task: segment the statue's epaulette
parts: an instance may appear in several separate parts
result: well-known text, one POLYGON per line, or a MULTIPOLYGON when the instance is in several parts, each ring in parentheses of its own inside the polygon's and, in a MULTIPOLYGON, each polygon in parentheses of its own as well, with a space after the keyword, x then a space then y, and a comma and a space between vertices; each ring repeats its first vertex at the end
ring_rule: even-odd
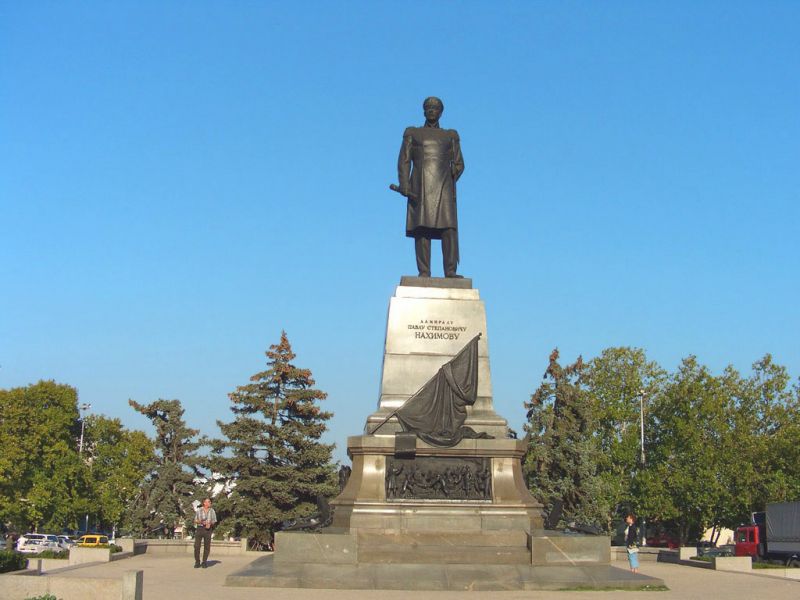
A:
POLYGON ((412 126, 407 126, 405 130, 403 135, 404 137, 410 135, 411 135, 411 130, 416 129, 416 127, 412 126))
POLYGON ((460 139, 457 130, 453 129, 448 129, 447 131, 454 137, 458 140, 460 139))

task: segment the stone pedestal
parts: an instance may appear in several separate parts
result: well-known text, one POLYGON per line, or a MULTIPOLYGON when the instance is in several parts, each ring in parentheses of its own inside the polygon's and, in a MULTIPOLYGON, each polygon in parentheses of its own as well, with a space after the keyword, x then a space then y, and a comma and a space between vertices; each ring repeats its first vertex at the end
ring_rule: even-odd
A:
POLYGON ((375 430, 385 418, 418 391, 445 363, 449 361, 477 334, 482 334, 478 347, 478 396, 474 406, 470 407, 465 425, 499 438, 505 438, 508 432, 507 421, 496 413, 493 408, 488 336, 485 307, 477 289, 473 289, 471 279, 458 279, 403 277, 389 304, 380 392, 377 411, 368 417, 364 433, 386 436, 401 430, 395 417, 375 430))
POLYGON ((454 279, 403 277, 389 305, 378 410, 367 419, 365 435, 348 438, 348 454, 353 462, 351 477, 345 490, 331 503, 335 508, 333 527, 345 529, 366 529, 390 531, 484 531, 517 529, 528 532, 542 527, 541 506, 529 493, 522 477, 521 460, 526 450, 525 443, 508 437, 507 421, 496 413, 493 406, 485 305, 470 279, 454 279), (395 417, 386 418, 413 395, 478 334, 482 335, 478 345, 478 390, 476 403, 468 409, 466 425, 495 439, 466 439, 451 448, 434 447, 417 438, 412 457, 399 458, 395 435, 401 428, 395 417), (442 478, 426 494, 406 489, 410 471, 421 472, 423 479, 442 478))
POLYGON ((610 538, 543 532, 541 506, 528 491, 521 469, 527 442, 510 438, 506 420, 494 413, 485 308, 470 280, 404 277, 390 301, 378 410, 367 418, 364 435, 348 438, 347 452, 352 461, 352 472, 344 491, 330 503, 334 511, 332 525, 316 533, 278 532, 274 559, 228 577, 228 585, 362 589, 509 589, 549 589, 587 585, 601 588, 640 587, 655 581, 643 576, 631 576, 610 566, 610 538), (478 334, 478 399, 468 410, 466 425, 492 439, 463 439, 453 447, 435 447, 410 434, 397 435, 402 429, 391 413, 410 398, 478 334))
POLYGON ((423 465, 427 459, 454 459, 451 464, 478 460, 485 464, 490 478, 485 495, 474 493, 463 499, 460 483, 444 493, 438 488, 433 488, 433 498, 402 493, 403 478, 395 482, 396 489, 393 495, 387 476, 387 467, 395 458, 395 436, 356 436, 348 438, 348 453, 352 460, 352 473, 345 489, 331 504, 335 507, 333 527, 344 529, 366 529, 386 531, 472 531, 512 530, 529 531, 542 528, 541 506, 528 492, 521 472, 521 459, 525 452, 525 441, 510 439, 476 439, 464 440, 452 448, 438 448, 417 440, 416 459, 405 459, 423 465))

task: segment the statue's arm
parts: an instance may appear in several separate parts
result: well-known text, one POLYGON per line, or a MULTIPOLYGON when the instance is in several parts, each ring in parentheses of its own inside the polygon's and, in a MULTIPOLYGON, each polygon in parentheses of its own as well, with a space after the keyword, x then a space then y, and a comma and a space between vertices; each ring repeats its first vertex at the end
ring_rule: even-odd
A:
POLYGON ((398 159, 398 181, 401 194, 406 195, 409 189, 410 181, 412 146, 412 136, 409 128, 407 128, 404 133, 401 147, 398 159))
POLYGON ((464 164, 463 157, 460 146, 460 139, 457 132, 453 131, 453 161, 452 168, 453 180, 456 182, 464 171, 464 164))

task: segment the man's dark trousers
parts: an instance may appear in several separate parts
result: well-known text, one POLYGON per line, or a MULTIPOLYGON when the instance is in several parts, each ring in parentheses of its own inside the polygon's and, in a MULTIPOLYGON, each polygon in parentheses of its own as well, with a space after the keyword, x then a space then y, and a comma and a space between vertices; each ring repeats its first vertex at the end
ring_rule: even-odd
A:
POLYGON ((201 541, 203 544, 203 557, 202 561, 204 565, 207 562, 210 551, 212 536, 212 530, 201 526, 198 526, 195 533, 194 552, 195 563, 200 563, 200 551, 201 541))
MULTIPOLYGON (((456 274, 458 259, 458 234, 456 229, 452 228, 441 229, 442 250, 445 275, 452 276, 456 274)), ((431 238, 421 233, 415 236, 415 249, 418 271, 421 276, 430 277, 431 271, 430 267, 431 255, 431 238)))

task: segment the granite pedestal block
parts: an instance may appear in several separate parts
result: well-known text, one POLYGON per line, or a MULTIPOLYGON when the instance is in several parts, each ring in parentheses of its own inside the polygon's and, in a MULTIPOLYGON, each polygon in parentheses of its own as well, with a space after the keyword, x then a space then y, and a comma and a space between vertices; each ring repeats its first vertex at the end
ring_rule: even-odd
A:
POLYGON ((611 556, 610 538, 606 536, 598 536, 571 534, 552 531, 536 532, 530 536, 531 560, 533 565, 548 566, 565 566, 610 564, 611 556))
POLYGON ((364 434, 392 435, 401 428, 394 416, 376 430, 379 424, 394 410, 398 408, 434 376, 442 365, 449 361, 478 333, 483 334, 478 346, 478 396, 474 406, 468 407, 467 426, 500 439, 508 435, 507 421, 496 413, 493 406, 485 305, 469 279, 403 277, 389 304, 378 410, 367 418, 364 434))
POLYGON ((386 465, 395 453, 395 436, 356 436, 348 438, 348 454, 352 461, 352 472, 344 491, 330 503, 334 508, 333 527, 341 530, 418 531, 469 531, 473 532, 515 529, 528 532, 542 528, 541 506, 526 488, 521 467, 521 460, 526 450, 525 441, 510 439, 465 439, 452 448, 435 447, 416 439, 416 456, 422 458, 443 458, 456 457, 485 459, 491 468, 490 498, 482 500, 417 499, 413 498, 387 499, 386 465))

